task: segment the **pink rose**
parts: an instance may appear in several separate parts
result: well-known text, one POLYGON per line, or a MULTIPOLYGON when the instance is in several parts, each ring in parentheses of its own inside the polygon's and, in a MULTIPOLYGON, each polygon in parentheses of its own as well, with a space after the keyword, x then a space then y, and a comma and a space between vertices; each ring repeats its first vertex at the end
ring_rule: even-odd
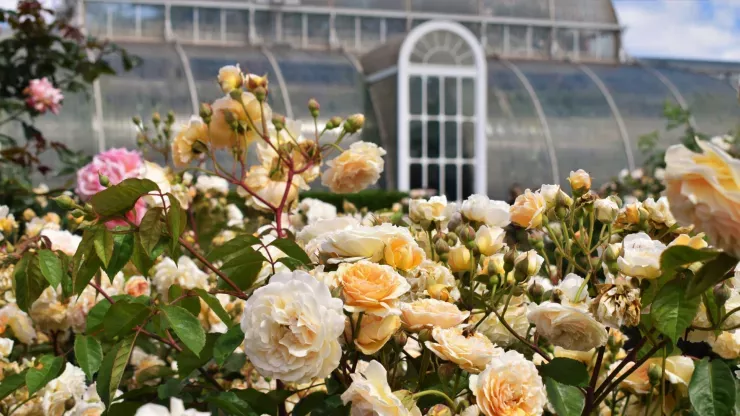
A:
POLYGON ((48 110, 55 114, 58 114, 61 107, 61 102, 64 97, 60 90, 54 87, 52 83, 45 77, 44 78, 31 80, 28 86, 24 89, 23 93, 27 96, 26 101, 27 105, 40 113, 44 113, 48 110))

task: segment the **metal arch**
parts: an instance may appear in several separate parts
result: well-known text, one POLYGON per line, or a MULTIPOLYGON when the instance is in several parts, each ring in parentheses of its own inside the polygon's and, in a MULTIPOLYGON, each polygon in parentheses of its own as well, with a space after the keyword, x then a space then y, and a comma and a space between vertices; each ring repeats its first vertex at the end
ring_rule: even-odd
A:
MULTIPOLYGON (((686 110, 688 109, 688 105, 680 91, 678 89, 666 76, 656 69, 637 60, 638 65, 655 76, 669 90, 682 109, 686 110)), ((691 128, 697 131, 698 129, 694 116, 690 114, 690 117, 688 121, 691 128)))
MULTIPOLYGON (((97 138, 99 152, 103 152, 106 147, 105 132, 103 126, 103 119, 102 96, 100 82, 100 78, 96 78, 93 82, 93 95, 94 113, 91 118, 91 126, 97 138)), ((84 35, 88 34, 86 26, 86 15, 85 0, 78 0, 77 4, 78 22, 81 31, 84 35)), ((86 55, 91 62, 94 59, 92 51, 88 50, 86 55)))
POLYGON ((182 66, 186 78, 193 111, 193 114, 199 114, 199 102, 197 90, 191 68, 189 60, 184 49, 178 40, 175 37, 173 44, 182 66))
POLYGON ((512 71, 522 84, 529 95, 539 119, 544 133, 550 161, 554 184, 560 184, 560 174, 559 165, 556 154, 552 137, 547 119, 540 101, 533 87, 525 75, 514 63, 504 59, 499 61, 512 71))
POLYGON ((596 85, 606 100, 608 105, 610 108, 616 121, 621 137, 623 141, 627 158, 628 169, 633 172, 636 168, 635 162, 629 135, 618 107, 615 102, 610 92, 604 83, 590 68, 582 64, 576 64, 596 85))
POLYGON ((275 57, 272 53, 267 47, 264 46, 260 48, 262 52, 268 60, 274 71, 276 75, 278 85, 281 92, 286 109, 285 110, 286 114, 285 114, 288 119, 292 119, 294 118, 292 106, 286 83, 285 82, 282 72, 275 57))

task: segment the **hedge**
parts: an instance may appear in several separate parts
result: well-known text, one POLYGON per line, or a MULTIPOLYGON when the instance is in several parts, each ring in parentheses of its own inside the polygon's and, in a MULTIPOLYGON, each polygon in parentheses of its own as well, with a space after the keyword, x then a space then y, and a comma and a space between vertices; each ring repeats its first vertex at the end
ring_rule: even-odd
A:
POLYGON ((347 201, 353 204, 359 209, 366 208, 371 211, 376 211, 390 209, 394 203, 397 203, 408 197, 408 193, 400 191, 392 191, 380 189, 369 189, 357 193, 345 194, 338 194, 327 191, 305 191, 300 194, 301 199, 314 198, 333 205, 341 212, 344 201, 347 201))

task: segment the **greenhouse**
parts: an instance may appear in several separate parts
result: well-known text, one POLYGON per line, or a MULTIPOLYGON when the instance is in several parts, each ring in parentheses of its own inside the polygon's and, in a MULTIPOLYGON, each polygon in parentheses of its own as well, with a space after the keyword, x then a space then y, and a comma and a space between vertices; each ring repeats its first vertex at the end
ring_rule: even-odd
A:
MULTIPOLYGON (((621 170, 639 167, 643 159, 637 146, 640 135, 664 130, 663 108, 666 100, 692 111, 695 128, 708 134, 724 134, 734 128, 738 114, 736 91, 728 79, 673 66, 623 59, 620 46, 621 28, 609 0, 542 0, 519 2, 500 0, 373 0, 225 1, 152 0, 136 3, 85 0, 78 15, 88 33, 110 39, 144 60, 135 70, 98 81, 91 97, 69 97, 61 116, 42 120, 60 136, 74 138, 73 146, 93 153, 108 147, 134 147, 135 135, 130 116, 173 110, 181 121, 197 111, 198 102, 216 99, 220 93, 212 75, 222 66, 237 63, 250 72, 268 75, 271 83, 269 99, 274 111, 309 124, 308 99, 315 96, 322 104, 322 117, 366 113, 365 140, 375 141, 388 150, 384 186, 396 189, 430 188, 459 200, 476 191, 503 198, 514 183, 523 187, 562 182, 573 168, 586 168, 600 184, 621 170)), ((677 137, 662 134, 661 147, 677 137)))

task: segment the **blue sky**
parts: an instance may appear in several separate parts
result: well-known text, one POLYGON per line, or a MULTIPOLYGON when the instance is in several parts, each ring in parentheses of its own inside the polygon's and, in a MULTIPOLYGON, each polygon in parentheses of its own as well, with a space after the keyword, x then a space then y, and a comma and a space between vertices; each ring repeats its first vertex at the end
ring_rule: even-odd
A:
POLYGON ((694 59, 740 61, 740 0, 613 0, 621 25, 625 26, 623 41, 624 48, 629 55, 643 57, 665 57, 694 59))

